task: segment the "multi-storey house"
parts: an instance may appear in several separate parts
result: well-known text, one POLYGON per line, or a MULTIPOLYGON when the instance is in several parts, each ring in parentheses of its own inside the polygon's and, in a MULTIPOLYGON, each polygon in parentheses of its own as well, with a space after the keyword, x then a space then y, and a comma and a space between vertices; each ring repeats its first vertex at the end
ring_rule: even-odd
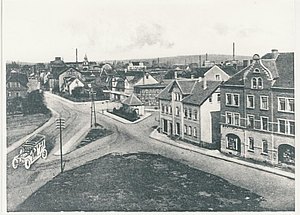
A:
POLYGON ((199 79, 176 79, 169 84, 158 96, 160 109, 160 132, 172 136, 176 136, 183 140, 194 143, 200 146, 208 148, 217 148, 218 138, 212 134, 219 134, 218 127, 213 127, 213 121, 218 121, 220 106, 219 94, 218 89, 221 82, 219 81, 209 81, 205 80, 199 79))
POLYGON ((274 50, 260 58, 258 54, 254 54, 252 63, 232 77, 221 86, 221 151, 234 155, 275 164, 280 162, 289 163, 294 163, 295 159, 294 143, 295 133, 295 119, 294 114, 295 110, 294 99, 294 57, 293 53, 279 53, 278 50, 274 50))

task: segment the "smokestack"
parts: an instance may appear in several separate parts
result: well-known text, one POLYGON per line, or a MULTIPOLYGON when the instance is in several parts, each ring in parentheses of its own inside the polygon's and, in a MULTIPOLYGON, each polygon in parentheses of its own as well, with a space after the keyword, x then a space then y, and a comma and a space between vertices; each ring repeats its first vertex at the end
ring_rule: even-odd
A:
POLYGON ((199 68, 201 68, 201 55, 199 55, 199 68))
POLYGON ((158 67, 159 65, 159 57, 158 59, 158 67))
POLYGON ((208 54, 206 52, 206 62, 208 59, 208 54))
POLYGON ((78 62, 78 51, 76 47, 76 66, 78 62))
POLYGON ((233 60, 235 60, 235 43, 233 41, 233 60))

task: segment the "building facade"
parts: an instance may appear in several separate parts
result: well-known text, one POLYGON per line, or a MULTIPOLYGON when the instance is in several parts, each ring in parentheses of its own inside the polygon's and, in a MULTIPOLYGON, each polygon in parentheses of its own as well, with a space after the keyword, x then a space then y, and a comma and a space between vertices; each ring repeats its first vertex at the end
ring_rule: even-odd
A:
POLYGON ((272 164, 285 163, 293 164, 295 161, 295 145, 294 141, 295 135, 295 118, 294 114, 295 110, 294 101, 294 57, 293 53, 280 53, 276 50, 272 50, 272 52, 265 55, 261 58, 257 54, 253 56, 253 60, 251 64, 239 72, 227 81, 221 86, 221 151, 234 155, 270 163, 272 164))
POLYGON ((213 122, 219 119, 214 119, 215 116, 219 117, 220 104, 218 88, 221 83, 220 81, 210 81, 199 79, 175 79, 158 95, 160 111, 159 113, 160 119, 160 132, 167 135, 177 137, 181 139, 198 145, 202 147, 214 149, 218 147, 218 141, 214 134, 218 134, 218 127, 213 127, 213 122))

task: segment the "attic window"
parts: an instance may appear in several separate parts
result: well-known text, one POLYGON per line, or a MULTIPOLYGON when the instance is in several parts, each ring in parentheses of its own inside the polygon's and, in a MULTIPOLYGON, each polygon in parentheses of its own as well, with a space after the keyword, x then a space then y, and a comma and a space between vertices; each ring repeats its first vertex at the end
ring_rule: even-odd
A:
POLYGON ((255 70, 254 68, 254 73, 260 73, 260 71, 257 67, 255 70))

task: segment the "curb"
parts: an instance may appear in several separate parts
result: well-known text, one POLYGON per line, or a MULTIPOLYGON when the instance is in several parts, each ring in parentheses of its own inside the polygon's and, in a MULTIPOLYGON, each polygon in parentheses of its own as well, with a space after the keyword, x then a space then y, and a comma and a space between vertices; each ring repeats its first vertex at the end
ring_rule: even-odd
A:
POLYGON ((31 133, 27 135, 19 140, 11 144, 7 149, 7 154, 11 152, 17 148, 24 142, 29 138, 34 135, 38 133, 44 129, 46 127, 50 125, 55 122, 55 118, 59 115, 56 111, 51 108, 48 107, 49 110, 51 111, 52 117, 49 118, 47 122, 46 122, 41 126, 37 128, 31 133))
POLYGON ((206 156, 215 158, 226 161, 238 164, 244 166, 248 167, 262 171, 274 174, 280 176, 285 177, 290 179, 295 180, 295 174, 291 173, 286 173, 282 171, 278 172, 271 169, 269 169, 263 168, 259 166, 255 166, 250 163, 240 161, 235 159, 224 157, 219 156, 205 153, 200 151, 202 149, 194 149, 187 146, 181 145, 180 145, 177 143, 168 142, 160 139, 157 136, 156 138, 154 133, 157 131, 155 130, 150 133, 149 137, 156 140, 173 146, 187 150, 201 154, 206 156))
POLYGON ((102 112, 104 113, 100 112, 97 113, 100 113, 108 117, 124 124, 134 124, 138 123, 151 116, 153 114, 149 113, 146 113, 143 118, 141 118, 133 122, 130 121, 123 118, 110 113, 106 111, 102 112))

